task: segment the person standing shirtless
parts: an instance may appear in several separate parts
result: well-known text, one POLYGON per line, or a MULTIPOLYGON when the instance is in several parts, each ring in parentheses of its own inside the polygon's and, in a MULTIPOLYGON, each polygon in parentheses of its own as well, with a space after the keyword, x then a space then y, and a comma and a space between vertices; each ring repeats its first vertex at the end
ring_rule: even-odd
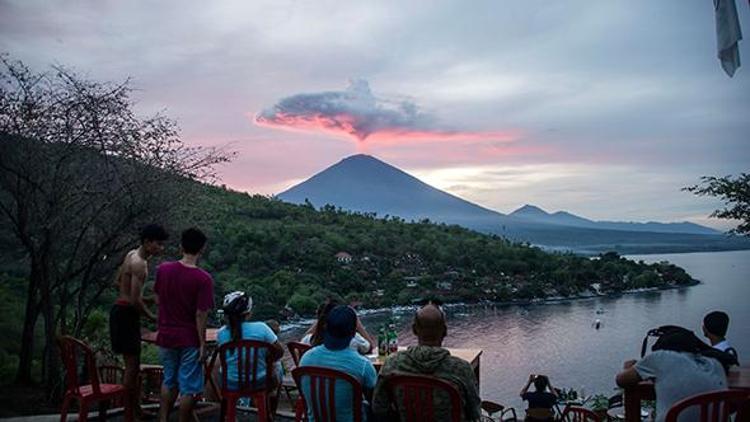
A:
POLYGON ((110 333, 112 350, 116 354, 122 354, 125 363, 124 384, 128 390, 125 406, 131 410, 136 418, 140 413, 137 383, 140 365, 141 341, 141 324, 140 319, 142 315, 152 321, 156 320, 155 315, 147 308, 142 292, 143 287, 148 275, 148 259, 153 256, 162 254, 164 247, 164 242, 168 237, 167 231, 159 225, 151 224, 143 228, 140 233, 140 246, 127 253, 117 273, 116 283, 120 293, 110 311, 110 333))

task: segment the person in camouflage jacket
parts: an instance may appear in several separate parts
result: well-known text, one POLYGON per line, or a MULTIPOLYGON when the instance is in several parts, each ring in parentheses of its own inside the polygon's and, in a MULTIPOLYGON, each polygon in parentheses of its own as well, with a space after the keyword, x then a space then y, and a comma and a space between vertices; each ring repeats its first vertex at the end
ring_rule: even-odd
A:
MULTIPOLYGON (((480 409, 481 401, 479 397, 477 381, 471 365, 466 361, 450 355, 449 351, 442 347, 442 343, 447 333, 447 327, 443 311, 437 306, 431 303, 418 310, 412 328, 418 339, 418 345, 409 347, 406 351, 399 352, 389 357, 380 371, 373 398, 372 411, 379 420, 388 420, 394 409, 385 387, 385 380, 388 375, 400 373, 428 375, 448 381, 458 389, 463 404, 462 421, 476 421, 480 419, 480 409)), ((436 421, 450 421, 450 402, 447 394, 436 393, 434 398, 435 416, 436 421)))

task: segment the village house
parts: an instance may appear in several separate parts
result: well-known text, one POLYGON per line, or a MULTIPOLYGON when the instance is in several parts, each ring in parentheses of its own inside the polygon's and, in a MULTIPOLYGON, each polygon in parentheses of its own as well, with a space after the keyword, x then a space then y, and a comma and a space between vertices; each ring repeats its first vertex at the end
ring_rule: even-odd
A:
POLYGON ((344 264, 348 264, 352 262, 352 255, 346 252, 342 251, 335 254, 335 257, 338 262, 344 264))
POLYGON ((436 283, 436 287, 441 290, 451 290, 452 288, 452 282, 450 281, 441 281, 436 283))
POLYGON ((420 281, 422 277, 416 276, 409 276, 403 278, 406 288, 413 288, 417 287, 419 279, 420 281))

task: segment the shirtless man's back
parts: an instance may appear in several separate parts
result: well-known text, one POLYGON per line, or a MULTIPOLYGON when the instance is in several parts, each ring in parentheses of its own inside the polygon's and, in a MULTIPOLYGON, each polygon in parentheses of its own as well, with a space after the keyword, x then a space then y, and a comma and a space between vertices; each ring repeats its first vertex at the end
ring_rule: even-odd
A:
POLYGON ((139 247, 128 252, 125 257, 117 273, 116 280, 119 292, 118 296, 110 312, 110 333, 112 349, 114 353, 123 355, 125 366, 125 386, 129 388, 130 393, 126 405, 129 409, 136 410, 138 405, 137 390, 137 382, 140 364, 141 342, 141 326, 140 319, 142 315, 151 320, 155 320, 155 315, 145 306, 142 290, 148 274, 148 259, 152 256, 161 254, 164 248, 163 244, 168 236, 165 230, 159 225, 148 225, 141 231, 139 247))

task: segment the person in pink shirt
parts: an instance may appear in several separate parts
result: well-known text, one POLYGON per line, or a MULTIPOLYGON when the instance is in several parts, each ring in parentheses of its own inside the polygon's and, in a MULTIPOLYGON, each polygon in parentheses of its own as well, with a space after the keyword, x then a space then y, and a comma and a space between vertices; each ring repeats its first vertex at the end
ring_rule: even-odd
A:
POLYGON ((209 273, 197 266, 198 260, 205 247, 207 237, 197 228, 189 228, 182 233, 181 246, 183 255, 182 260, 162 263, 157 269, 154 289, 158 304, 158 333, 156 342, 160 349, 159 354, 164 370, 164 379, 161 392, 160 421, 167 422, 170 410, 173 406, 178 393, 182 396, 180 401, 179 420, 185 422, 190 421, 196 395, 203 392, 204 386, 203 363, 206 357, 206 327, 207 317, 214 304, 213 281, 209 273))

